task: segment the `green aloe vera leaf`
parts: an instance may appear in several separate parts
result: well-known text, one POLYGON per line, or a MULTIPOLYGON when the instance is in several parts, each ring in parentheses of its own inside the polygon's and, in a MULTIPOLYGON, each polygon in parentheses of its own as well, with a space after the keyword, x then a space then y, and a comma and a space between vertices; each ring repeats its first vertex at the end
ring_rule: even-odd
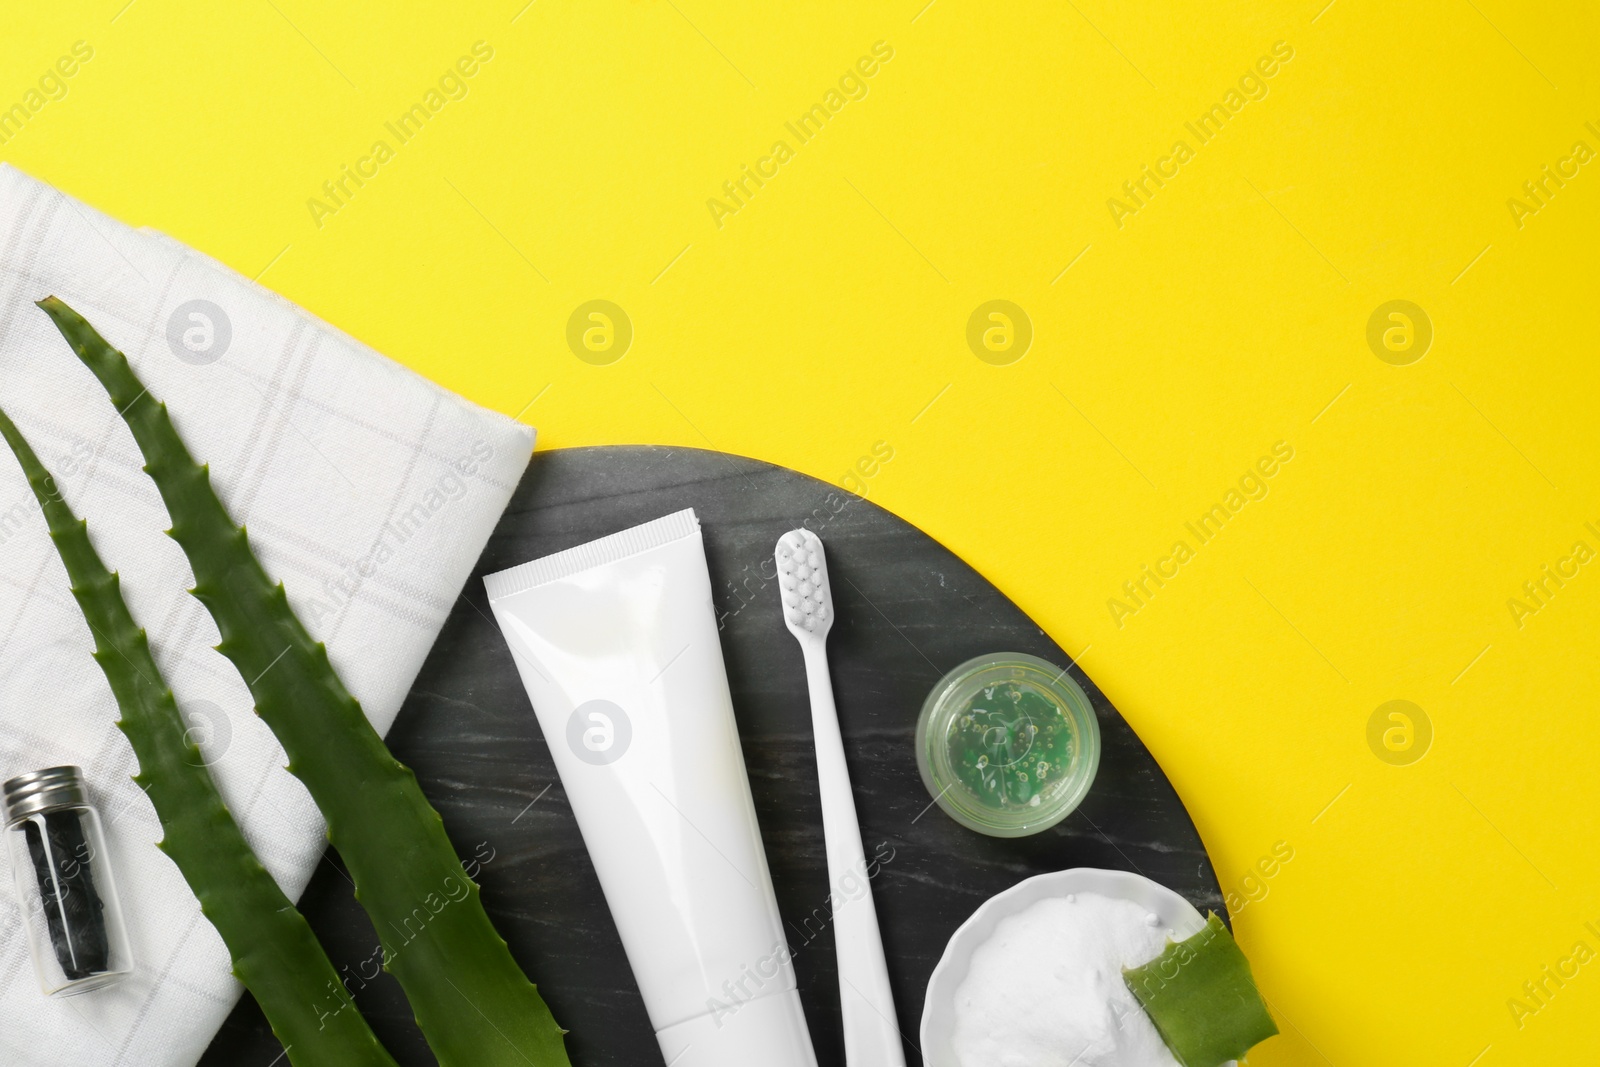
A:
POLYGON ((289 770, 303 782, 327 821, 329 839, 343 858, 384 949, 385 967, 400 982, 425 1037, 443 1067, 569 1067, 561 1029, 489 920, 477 885, 467 876, 438 815, 424 795, 412 771, 395 759, 335 672, 323 644, 314 640, 291 609, 283 585, 270 579, 252 551, 245 530, 234 522, 211 486, 209 469, 194 461, 162 404, 140 382, 127 360, 69 306, 53 297, 39 303, 83 363, 96 375, 135 438, 172 520, 170 534, 185 552, 197 580, 193 593, 210 612, 223 638, 217 649, 232 662, 252 691, 257 710, 289 755, 289 770))
POLYGON ((136 624, 121 594, 118 575, 105 567, 90 540, 87 527, 58 494, 51 476, 11 419, 0 410, 0 432, 16 456, 47 519, 50 534, 72 583, 71 591, 95 637, 95 656, 122 712, 117 724, 132 746, 141 770, 133 779, 151 799, 165 834, 158 846, 180 870, 231 954, 234 972, 256 998, 294 1067, 396 1067, 353 1004, 333 965, 307 923, 254 854, 226 806, 188 731, 172 694, 152 656, 146 632, 136 624))
POLYGON ((1151 1019, 1167 1047, 1184 1067, 1213 1067, 1241 1057, 1256 1044, 1278 1033, 1254 982, 1248 960, 1216 913, 1209 913, 1205 928, 1182 942, 1170 942, 1159 956, 1145 965, 1123 970, 1124 981, 1151 1019))

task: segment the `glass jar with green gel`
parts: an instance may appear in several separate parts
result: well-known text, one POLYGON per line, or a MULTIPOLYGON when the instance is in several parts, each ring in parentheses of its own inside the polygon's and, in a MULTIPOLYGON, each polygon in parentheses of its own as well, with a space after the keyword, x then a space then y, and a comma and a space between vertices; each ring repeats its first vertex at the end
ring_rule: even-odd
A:
POLYGON ((1066 671, 1038 657, 1020 653, 1000 653, 974 658, 945 675, 929 694, 919 719, 916 738, 918 765, 925 785, 945 812, 964 826, 992 836, 1017 837, 1039 832, 1061 821, 1078 806, 1095 778, 1101 748, 1097 720, 1085 692, 1066 671))

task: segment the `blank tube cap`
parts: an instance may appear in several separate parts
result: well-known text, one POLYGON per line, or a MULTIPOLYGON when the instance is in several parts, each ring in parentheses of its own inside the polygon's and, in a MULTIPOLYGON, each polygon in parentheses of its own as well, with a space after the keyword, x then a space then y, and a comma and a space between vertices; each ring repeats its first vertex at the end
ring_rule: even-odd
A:
POLYGON ((798 993, 790 989, 690 1019, 657 1032, 665 1063, 673 1067, 818 1067, 798 993))

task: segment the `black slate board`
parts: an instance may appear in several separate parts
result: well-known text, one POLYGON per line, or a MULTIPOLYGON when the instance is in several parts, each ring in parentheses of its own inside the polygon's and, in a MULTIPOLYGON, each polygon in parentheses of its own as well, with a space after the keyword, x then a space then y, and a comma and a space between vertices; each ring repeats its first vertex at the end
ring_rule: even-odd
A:
MULTIPOLYGON (((1098 778, 1084 805, 1059 826, 1029 838, 1005 841, 968 832, 931 805, 912 756, 914 727, 923 699, 943 672, 980 653, 1021 650, 1066 666, 1070 657, 999 591, 930 537, 865 500, 791 470, 717 453, 682 448, 602 447, 537 453, 388 736, 395 754, 414 768, 466 861, 478 859, 484 900, 496 924, 565 1027, 574 1067, 660 1067, 660 1054, 592 867, 507 647, 488 614, 481 576, 691 506, 702 521, 739 728, 780 907, 790 931, 802 996, 821 1067, 844 1067, 832 931, 825 923, 828 882, 801 651, 781 620, 770 560, 778 536, 804 523, 825 540, 838 614, 829 642, 835 689, 867 854, 891 855, 873 884, 909 1063, 920 1064, 915 1047, 926 983, 951 934, 983 900, 1034 874, 1082 865, 1138 871, 1178 891, 1201 910, 1224 911, 1215 875, 1193 824, 1160 768, 1114 707, 1075 664, 1071 672, 1094 702, 1104 742, 1098 778)), ((377 939, 331 852, 300 902, 337 966, 369 975, 377 939)), ((434 1064, 396 982, 382 974, 357 992, 358 1004, 402 1066, 434 1064)), ((283 1053, 248 995, 232 1014, 202 1061, 206 1067, 270 1067, 283 1053)))

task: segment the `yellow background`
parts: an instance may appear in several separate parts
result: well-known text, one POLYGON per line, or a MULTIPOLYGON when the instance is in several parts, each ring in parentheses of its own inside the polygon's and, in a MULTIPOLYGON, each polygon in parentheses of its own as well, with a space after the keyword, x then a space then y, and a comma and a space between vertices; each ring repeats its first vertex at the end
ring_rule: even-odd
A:
POLYGON ((1588 564, 1520 626, 1506 603, 1600 526, 1594 467, 1600 163, 1591 162, 1519 227, 1506 202, 1600 126, 1599 16, 1591 5, 1494 0, 1001 4, 954 0, 763 5, 692 0, 329 5, 287 0, 12 3, 0 18, 0 104, 18 99, 79 39, 95 55, 0 153, 0 157, 129 222, 157 227, 226 262, 452 389, 539 426, 542 448, 643 441, 716 447, 839 480, 881 440, 895 457, 864 482, 868 495, 967 557, 1073 651, 1139 730, 1186 798, 1230 891, 1281 841, 1295 858, 1258 883, 1236 926, 1284 1032, 1251 1057, 1256 1065, 1573 1064, 1600 1053, 1600 962, 1590 962, 1518 1025, 1507 1002, 1584 942, 1600 952, 1600 875, 1595 830, 1600 567, 1588 564), (565 344, 567 316, 593 297, 623 306, 636 331, 630 351, 609 367, 582 362, 565 344), (965 340, 972 309, 997 297, 1021 305, 1035 329, 1031 350, 1008 367, 980 362, 965 340), (1392 367, 1367 346, 1368 316, 1393 298, 1420 304, 1436 333, 1421 361, 1392 367), (1368 717, 1390 699, 1414 701, 1433 725, 1431 750, 1406 767, 1382 762, 1368 743, 1368 717), (480 39, 495 55, 408 145, 384 130, 480 39), (895 53, 809 145, 784 130, 880 40, 895 53), (1295 454, 1209 545, 1184 531, 1280 440, 1295 454), (1209 145, 1184 129, 1281 40, 1295 53, 1209 145), (795 157, 719 229, 705 203, 781 138, 795 157), (306 202, 382 137, 397 154, 319 228, 306 202), (1105 202, 1181 138, 1195 156, 1119 228, 1105 202), (1182 538, 1195 557, 1119 628, 1106 603, 1182 538))

